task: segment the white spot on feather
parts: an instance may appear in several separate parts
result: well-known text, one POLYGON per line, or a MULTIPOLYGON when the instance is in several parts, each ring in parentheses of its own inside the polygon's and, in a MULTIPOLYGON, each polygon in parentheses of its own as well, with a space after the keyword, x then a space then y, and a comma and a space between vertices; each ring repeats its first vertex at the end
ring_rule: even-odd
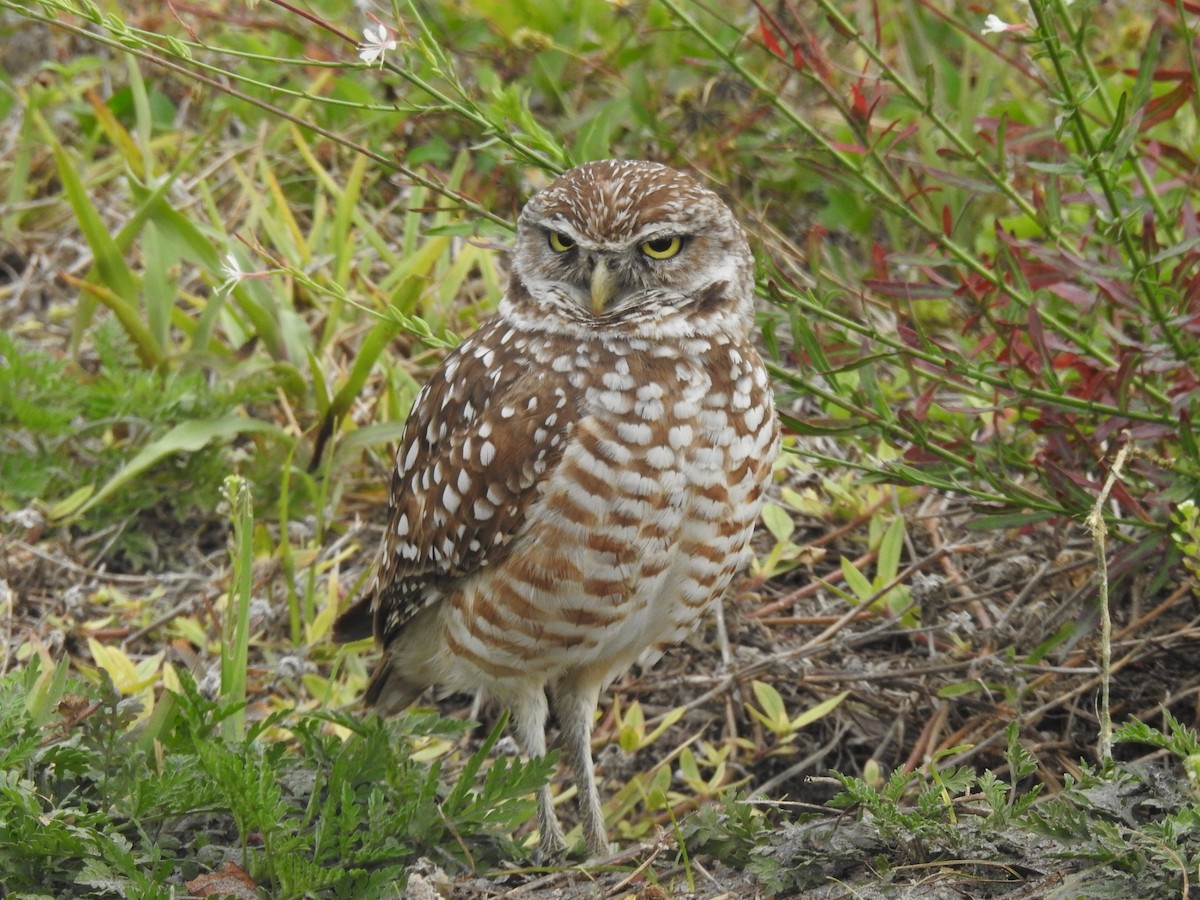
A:
POLYGON ((671 448, 677 450, 688 446, 692 443, 694 435, 691 426, 685 424, 672 427, 668 433, 668 442, 671 448))
POLYGON ((617 425, 617 435, 622 441, 639 445, 645 445, 649 443, 652 433, 650 426, 644 422, 622 422, 617 425))
POLYGON ((664 469, 673 465, 675 459, 675 455, 669 448, 661 446, 657 446, 652 448, 647 452, 646 461, 653 467, 659 469, 664 469))

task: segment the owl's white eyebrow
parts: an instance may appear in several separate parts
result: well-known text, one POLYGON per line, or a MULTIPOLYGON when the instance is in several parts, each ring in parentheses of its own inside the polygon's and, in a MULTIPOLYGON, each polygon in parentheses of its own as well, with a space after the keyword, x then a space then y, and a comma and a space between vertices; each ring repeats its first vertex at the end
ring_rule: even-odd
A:
POLYGON ((673 238, 677 237, 685 241, 693 236, 693 232, 686 228, 670 223, 656 223, 643 229, 633 238, 633 242, 642 242, 662 238, 673 238))
POLYGON ((568 234, 573 237, 576 236, 576 231, 566 219, 559 218, 544 220, 537 225, 547 232, 556 232, 568 234))

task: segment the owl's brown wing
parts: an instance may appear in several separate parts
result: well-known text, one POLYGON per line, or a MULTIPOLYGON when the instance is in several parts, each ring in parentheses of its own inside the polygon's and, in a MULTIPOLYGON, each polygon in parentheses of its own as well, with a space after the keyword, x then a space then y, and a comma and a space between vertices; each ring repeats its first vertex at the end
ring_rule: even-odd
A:
POLYGON ((571 425, 569 411, 579 407, 572 397, 574 389, 543 366, 534 365, 525 337, 515 336, 507 324, 496 318, 482 327, 450 354, 418 395, 403 432, 391 485, 388 524, 365 596, 336 619, 333 636, 342 642, 374 635, 386 646, 418 611, 440 600, 452 582, 482 567, 499 563, 521 531, 542 477, 558 465, 571 425))

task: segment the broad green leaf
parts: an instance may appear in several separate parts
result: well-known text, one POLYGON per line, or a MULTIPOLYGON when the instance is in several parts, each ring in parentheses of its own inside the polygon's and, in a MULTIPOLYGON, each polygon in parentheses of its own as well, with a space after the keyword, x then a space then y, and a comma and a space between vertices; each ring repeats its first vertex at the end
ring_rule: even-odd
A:
POLYGON ((381 319, 374 324, 364 340, 356 355, 350 372, 345 381, 339 388, 329 405, 329 413, 338 419, 349 409, 360 392, 377 360, 385 353, 392 339, 400 330, 400 323, 390 319, 381 319))
POLYGON ((622 717, 622 724, 618 737, 618 745, 627 753, 632 753, 642 746, 642 741, 644 734, 644 715, 640 703, 634 700, 625 711, 622 717))
POLYGON ((876 588, 881 587, 894 579, 899 571, 899 563, 904 541, 904 520, 897 515, 889 525, 882 538, 879 545, 875 582, 876 588))
MULTIPOLYGON (((778 691, 771 685, 754 679, 752 683, 752 688, 763 714, 757 716, 768 728, 779 733, 780 727, 785 730, 789 720, 784 702, 778 691)), ((750 710, 752 714, 757 712, 752 706, 750 710)))
POLYGON ((775 504, 768 503, 763 506, 761 514, 763 522, 777 542, 787 541, 795 530, 795 523, 791 516, 783 509, 775 504))
POLYGON ((841 569, 847 585, 860 602, 868 600, 876 592, 868 579, 856 568, 848 557, 841 557, 841 569))
POLYGON ((196 452, 213 441, 227 439, 235 435, 248 432, 272 432, 277 430, 273 425, 259 420, 236 416, 228 416, 216 419, 188 421, 174 427, 161 438, 146 446, 127 463, 98 491, 76 510, 76 517, 126 485, 138 476, 165 458, 180 452, 196 452))

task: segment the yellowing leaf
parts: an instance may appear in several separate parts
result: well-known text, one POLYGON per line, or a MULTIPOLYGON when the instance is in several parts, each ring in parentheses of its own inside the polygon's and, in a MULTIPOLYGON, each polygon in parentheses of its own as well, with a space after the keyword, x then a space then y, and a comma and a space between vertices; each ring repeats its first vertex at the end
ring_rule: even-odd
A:
POLYGON ((783 509, 777 505, 768 503, 764 505, 761 515, 763 522, 774 537, 780 542, 786 541, 794 531, 795 524, 790 515, 783 509))
POLYGON ((183 694, 181 681, 175 668, 171 663, 168 662, 163 665, 162 678, 164 688, 176 694, 183 694))
POLYGON ((644 733, 644 714, 638 701, 634 701, 627 709, 621 721, 621 726, 618 736, 618 744, 627 754, 635 751, 641 746, 644 733))
POLYGON ((198 648, 205 648, 208 642, 208 636, 204 629, 196 619, 187 617, 178 617, 171 622, 169 630, 198 648))
POLYGON ((681 718, 686 710, 686 707, 677 707, 665 714, 661 722, 646 736, 642 742, 642 747, 651 744, 676 722, 681 718))
POLYGON ((753 707, 749 707, 750 713, 775 734, 785 734, 788 730, 789 722, 785 706, 782 697, 774 687, 766 683, 754 680, 751 685, 762 712, 753 707))
POLYGON ((135 667, 138 683, 133 689, 134 691, 154 685, 158 679, 158 673, 165 656, 165 651, 161 651, 138 662, 135 667))
POLYGON ((98 666, 106 672, 119 692, 125 695, 132 695, 153 686, 158 681, 158 670, 166 654, 162 651, 135 664, 120 648, 102 644, 94 638, 88 638, 89 649, 98 666))
POLYGON ((326 603, 311 623, 306 626, 305 633, 306 645, 311 646, 324 642, 331 631, 333 623, 337 615, 338 609, 336 598, 331 598, 330 602, 326 603))
POLYGON ((796 731, 822 718, 834 710, 848 695, 850 691, 844 691, 823 701, 812 707, 791 721, 791 728, 796 731))
POLYGON ((137 670, 132 660, 118 648, 105 645, 93 638, 88 637, 88 644, 89 648, 95 663, 108 674, 114 685, 121 693, 128 693, 127 686, 134 684, 137 679, 137 670))
POLYGON ((75 514, 84 503, 89 500, 95 489, 94 485, 88 484, 79 488, 66 497, 51 505, 47 511, 47 515, 50 520, 56 522, 70 517, 75 514))

